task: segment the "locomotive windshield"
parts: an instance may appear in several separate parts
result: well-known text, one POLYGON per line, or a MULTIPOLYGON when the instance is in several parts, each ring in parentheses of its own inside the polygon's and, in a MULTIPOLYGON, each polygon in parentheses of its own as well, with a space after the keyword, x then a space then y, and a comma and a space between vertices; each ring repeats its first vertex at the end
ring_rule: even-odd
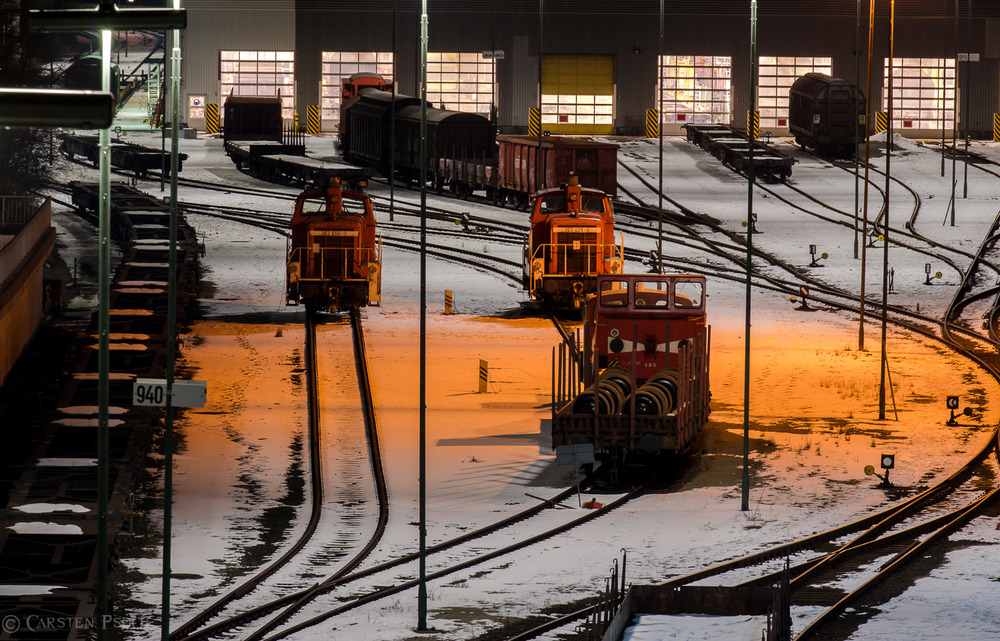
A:
POLYGON ((678 308, 699 308, 702 306, 704 293, 702 284, 698 282, 678 282, 675 286, 674 306, 678 308))
MULTIPOLYGON (((327 211, 327 203, 325 197, 322 196, 303 200, 301 211, 304 216, 311 216, 324 215, 327 211)), ((343 214, 353 216, 366 216, 366 211, 365 201, 361 199, 348 197, 345 193, 341 201, 343 214)))
POLYGON ((639 281, 635 283, 635 298, 634 305, 638 308, 652 308, 667 307, 669 298, 669 283, 662 281, 639 281))
POLYGON ((626 305, 628 293, 628 281, 616 281, 606 280, 601 283, 600 292, 600 302, 603 307, 623 307, 626 305))
MULTIPOLYGON (((581 195, 580 211, 596 213, 602 214, 606 213, 605 206, 605 199, 603 193, 597 192, 583 192, 581 195)), ((549 195, 542 196, 539 211, 542 213, 552 213, 563 212, 567 210, 565 196, 564 192, 560 192, 549 195)))

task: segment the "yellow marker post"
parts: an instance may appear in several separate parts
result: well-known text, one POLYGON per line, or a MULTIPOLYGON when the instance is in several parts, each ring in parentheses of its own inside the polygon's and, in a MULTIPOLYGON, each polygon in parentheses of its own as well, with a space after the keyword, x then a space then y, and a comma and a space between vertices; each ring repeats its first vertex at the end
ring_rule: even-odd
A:
POLYGON ((444 313, 447 315, 453 314, 453 292, 450 290, 445 290, 445 309, 444 313))
POLYGON ((876 112, 876 119, 875 134, 877 134, 887 130, 887 120, 888 122, 887 112, 876 112))
POLYGON ((529 108, 529 135, 537 137, 539 135, 540 123, 540 117, 538 108, 531 107, 533 108, 529 108))
POLYGON ((759 121, 760 115, 759 111, 753 110, 755 111, 748 111, 748 136, 750 140, 756 140, 759 136, 759 121))
POLYGON ((478 393, 487 393, 488 369, 488 365, 487 361, 480 359, 479 362, 479 386, 478 393))
POLYGON ((220 133, 219 104, 210 103, 206 105, 206 133, 211 134, 216 134, 220 133))
POLYGON ((310 135, 318 135, 321 129, 320 108, 318 105, 307 105, 307 133, 310 135))
POLYGON ((659 135, 659 125, 658 114, 655 109, 646 109, 646 138, 657 138, 659 135))

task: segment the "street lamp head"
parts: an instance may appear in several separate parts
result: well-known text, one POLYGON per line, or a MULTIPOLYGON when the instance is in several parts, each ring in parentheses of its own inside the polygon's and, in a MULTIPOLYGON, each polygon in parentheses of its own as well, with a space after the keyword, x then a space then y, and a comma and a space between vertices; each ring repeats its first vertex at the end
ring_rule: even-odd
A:
POLYGON ((50 32, 59 31, 126 30, 140 30, 144 29, 161 30, 186 28, 186 9, 162 9, 158 8, 140 9, 119 9, 115 4, 103 4, 93 9, 47 10, 29 10, 29 29, 36 31, 50 32))
POLYGON ((103 129, 110 126, 113 118, 114 97, 110 92, 50 89, 0 88, 0 126, 33 127, 59 127, 93 129, 103 129))

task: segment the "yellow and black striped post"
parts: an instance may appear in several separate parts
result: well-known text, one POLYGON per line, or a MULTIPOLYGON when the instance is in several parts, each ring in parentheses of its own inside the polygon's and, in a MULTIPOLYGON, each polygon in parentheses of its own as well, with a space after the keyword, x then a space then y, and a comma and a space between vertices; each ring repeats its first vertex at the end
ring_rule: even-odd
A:
POLYGON ((453 314, 453 292, 450 290, 445 290, 445 309, 444 313, 447 315, 453 314))
POLYGON ((307 133, 310 135, 318 135, 321 129, 320 110, 318 105, 307 105, 307 133))
POLYGON ((1000 114, 994 112, 993 119, 993 142, 1000 142, 1000 114))
POLYGON ((760 116, 759 111, 748 111, 748 138, 751 140, 756 140, 759 136, 759 120, 760 116))
POLYGON ((293 127, 294 127, 293 131, 297 133, 300 131, 299 128, 299 116, 298 112, 294 112, 293 117, 293 127))
POLYGON ((478 393, 487 393, 488 371, 488 365, 487 361, 480 359, 479 362, 479 386, 478 393))
POLYGON ((219 105, 210 103, 206 105, 206 134, 218 134, 220 130, 219 109, 219 105))
POLYGON ((539 111, 538 108, 529 108, 529 135, 537 137, 539 135, 540 123, 539 111))
POLYGON ((646 109, 646 134, 647 138, 656 138, 659 134, 659 122, 657 110, 653 109, 646 109))
POLYGON ((879 111, 881 112, 876 112, 876 124, 874 133, 877 134, 887 130, 887 112, 883 112, 879 111))

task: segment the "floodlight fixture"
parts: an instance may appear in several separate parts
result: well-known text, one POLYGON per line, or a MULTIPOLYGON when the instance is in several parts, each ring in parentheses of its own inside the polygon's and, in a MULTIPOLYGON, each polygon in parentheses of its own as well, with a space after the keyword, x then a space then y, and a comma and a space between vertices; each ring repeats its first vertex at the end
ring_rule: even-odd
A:
POLYGON ((51 32, 63 31, 136 30, 186 29, 186 10, 153 8, 135 9, 120 9, 112 3, 101 3, 98 7, 91 9, 41 10, 29 10, 29 28, 34 31, 51 32))
POLYGON ((9 127, 60 127, 90 129, 103 129, 111 126, 114 112, 114 95, 109 92, 82 90, 9 88, 0 88, 0 126, 9 127))

